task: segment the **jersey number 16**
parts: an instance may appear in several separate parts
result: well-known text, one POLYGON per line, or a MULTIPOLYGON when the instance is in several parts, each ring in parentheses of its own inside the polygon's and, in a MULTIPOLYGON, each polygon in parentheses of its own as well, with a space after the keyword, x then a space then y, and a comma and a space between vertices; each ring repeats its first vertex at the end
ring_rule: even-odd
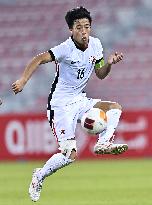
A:
POLYGON ((85 68, 81 69, 78 69, 77 74, 78 72, 77 79, 82 79, 84 76, 84 72, 85 68))

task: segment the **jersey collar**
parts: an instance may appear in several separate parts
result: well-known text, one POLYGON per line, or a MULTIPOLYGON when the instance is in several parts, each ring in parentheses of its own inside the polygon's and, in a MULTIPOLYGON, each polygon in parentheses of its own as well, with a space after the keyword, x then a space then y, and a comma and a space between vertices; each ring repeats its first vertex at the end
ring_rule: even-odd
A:
POLYGON ((73 36, 71 36, 71 38, 77 49, 78 49, 84 52, 87 48, 85 49, 81 48, 75 41, 73 38, 73 36))

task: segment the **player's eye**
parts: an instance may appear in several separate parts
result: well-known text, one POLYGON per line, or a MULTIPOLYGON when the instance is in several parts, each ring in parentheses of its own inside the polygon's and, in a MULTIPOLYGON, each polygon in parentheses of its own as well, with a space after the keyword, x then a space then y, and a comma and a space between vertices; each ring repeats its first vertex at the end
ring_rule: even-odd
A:
POLYGON ((82 28, 79 26, 76 28, 79 30, 82 28))
POLYGON ((76 29, 79 30, 84 29, 82 28, 86 29, 89 29, 90 27, 90 25, 86 25, 82 26, 77 26, 76 29))
POLYGON ((90 25, 86 25, 85 28, 88 29, 90 28, 90 25))

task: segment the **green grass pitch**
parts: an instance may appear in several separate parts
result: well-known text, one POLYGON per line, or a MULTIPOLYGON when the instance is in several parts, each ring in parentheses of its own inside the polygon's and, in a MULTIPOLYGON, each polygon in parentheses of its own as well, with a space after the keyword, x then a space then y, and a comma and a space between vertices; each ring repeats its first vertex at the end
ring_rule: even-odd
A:
POLYGON ((31 173, 34 168, 42 166, 43 162, 36 162, 0 163, 0 205, 30 205, 34 204, 41 205, 152 205, 152 163, 151 159, 139 160, 130 160, 126 159, 124 160, 109 160, 87 161, 79 161, 59 171, 53 175, 47 178, 44 184, 40 200, 36 203, 31 201, 28 195, 28 187, 31 180, 31 173))

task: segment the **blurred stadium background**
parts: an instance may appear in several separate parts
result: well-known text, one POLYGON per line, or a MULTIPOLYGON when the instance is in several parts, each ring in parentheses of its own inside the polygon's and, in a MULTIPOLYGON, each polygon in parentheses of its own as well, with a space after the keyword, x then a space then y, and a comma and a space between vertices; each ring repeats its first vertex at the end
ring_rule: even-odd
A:
POLYGON ((152 93, 147 91, 151 89, 151 80, 152 76, 151 65, 152 37, 152 23, 150 20, 152 16, 151 12, 152 4, 150 0, 118 0, 108 1, 92 0, 82 1, 58 0, 54 1, 50 0, 24 0, 1 0, 0 3, 0 40, 1 44, 0 51, 1 61, 0 78, 1 76, 0 87, 1 95, 4 99, 5 103, 1 111, 5 113, 16 112, 22 113, 29 112, 44 112, 47 101, 47 96, 50 89, 51 83, 54 77, 54 64, 43 65, 41 69, 37 72, 29 82, 24 92, 14 98, 10 90, 12 82, 19 78, 25 66, 34 55, 47 50, 63 41, 70 35, 64 19, 65 13, 69 9, 79 5, 84 5, 91 11, 93 19, 93 30, 92 35, 97 36, 101 39, 104 47, 105 55, 116 50, 124 52, 124 61, 115 67, 109 77, 101 83, 94 76, 90 81, 87 90, 88 95, 96 98, 100 97, 104 100, 108 99, 120 102, 125 110, 151 109, 152 105, 152 93), (101 89, 102 85, 107 89, 101 89))
MULTIPOLYGON (((49 49, 65 40, 70 35, 64 19, 66 11, 74 7, 82 5, 91 11, 93 19, 92 30, 92 35, 99 37, 103 44, 105 59, 110 52, 117 51, 123 52, 124 56, 124 61, 114 66, 110 75, 103 81, 98 80, 94 74, 88 84, 86 91, 90 97, 119 102, 123 107, 124 112, 116 134, 116 142, 127 142, 129 146, 128 152, 120 156, 114 157, 109 156, 103 157, 98 157, 93 154, 93 145, 95 141, 95 137, 88 137, 81 129, 78 124, 77 134, 79 153, 79 159, 88 159, 100 159, 95 166, 101 170, 102 180, 105 176, 98 164, 103 163, 107 172, 110 168, 114 170, 113 178, 118 178, 117 174, 117 169, 121 169, 121 165, 129 167, 136 164, 139 170, 142 168, 142 163, 147 164, 139 176, 133 168, 125 174, 127 180, 133 172, 133 177, 138 176, 136 182, 138 187, 132 187, 132 191, 138 189, 138 193, 134 193, 136 197, 132 199, 131 193, 123 197, 123 202, 112 197, 112 201, 104 194, 105 200, 101 201, 95 200, 95 196, 91 199, 86 201, 82 200, 78 201, 78 204, 90 205, 103 204, 111 205, 115 204, 150 205, 151 201, 144 199, 149 199, 149 188, 152 188, 152 180, 150 174, 144 171, 151 168, 151 160, 145 161, 132 162, 124 164, 124 160, 136 158, 151 159, 152 155, 152 94, 151 90, 152 72, 151 66, 152 40, 152 0, 79 0, 75 1, 69 0, 0 0, 0 93, 3 103, 0 108, 0 155, 1 165, 5 178, 1 179, 3 188, 6 182, 9 187, 8 174, 3 167, 14 171, 14 173, 26 170, 28 175, 26 179, 31 175, 32 167, 35 167, 35 163, 23 165, 19 168, 20 165, 14 163, 7 165, 1 162, 8 160, 20 161, 27 160, 45 160, 58 150, 56 142, 52 134, 50 138, 50 128, 46 118, 46 107, 48 94, 54 77, 55 67, 53 63, 42 65, 25 87, 24 91, 15 97, 11 90, 11 84, 19 78, 25 66, 30 60, 34 56, 49 49), (101 161, 101 159, 108 159, 108 162, 101 161), (113 165, 113 158, 115 158, 115 168, 113 165), (143 179, 141 183, 137 183, 141 178, 143 179), (143 194, 143 199, 138 197, 143 194), (121 162, 116 160, 122 158, 121 162), (143 190, 147 190, 146 194, 143 190), (128 198, 130 201, 126 202, 128 198)), ((0 189, 0 205, 17 204, 30 204, 23 192, 20 197, 16 190, 17 199, 12 200, 14 196, 10 187, 10 201, 5 199, 5 189, 0 189)), ((26 184, 24 176, 20 174, 11 183, 22 180, 26 184)), ((88 175, 88 181, 90 176, 96 175, 95 169, 91 170, 88 175)), ((93 191, 95 185, 91 185, 93 189, 89 188, 89 191, 93 191)), ((60 204, 60 201, 53 201, 56 205, 60 204)), ((107 187, 111 186, 110 181, 105 190, 109 191, 107 187)), ((68 202, 63 200, 61 204, 68 204, 68 202)), ((72 173, 76 176, 73 165, 72 173)), ((130 189, 131 181, 128 185, 128 190, 130 189)), ((123 183, 128 183, 121 178, 123 183)), ((75 204, 71 199, 70 204, 75 204)), ((49 204, 46 199, 44 204, 49 204)), ((115 186, 110 192, 114 192, 115 186)), ((97 192, 97 198, 101 194, 97 192)), ((72 175, 69 175, 70 179, 72 180, 72 175)), ((83 199, 79 194, 78 198, 83 199)), ((62 176, 62 172, 57 177, 62 176)), ((57 186, 54 181, 53 186, 57 186)), ((102 192, 105 192, 102 186, 102 192)), ((95 181, 99 181, 98 177, 95 181)), ((113 183, 117 186, 117 182, 113 183)))

